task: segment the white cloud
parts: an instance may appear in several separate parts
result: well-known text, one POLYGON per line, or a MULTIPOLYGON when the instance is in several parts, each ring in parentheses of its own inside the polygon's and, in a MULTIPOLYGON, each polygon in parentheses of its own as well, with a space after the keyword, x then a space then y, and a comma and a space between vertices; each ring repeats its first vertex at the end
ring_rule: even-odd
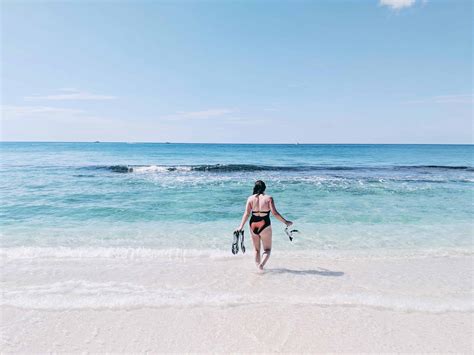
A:
POLYGON ((231 117, 227 119, 227 122, 234 124, 245 125, 256 125, 265 124, 271 122, 271 120, 264 118, 238 117, 231 117))
POLYGON ((474 94, 458 94, 456 95, 440 95, 424 99, 407 101, 406 103, 413 104, 425 103, 448 104, 470 104, 474 103, 474 94))
POLYGON ((227 115, 235 112, 236 111, 231 109, 225 108, 215 108, 211 109, 197 111, 180 111, 172 115, 168 115, 161 117, 170 120, 175 120, 198 119, 207 119, 227 116, 227 115))
MULTIPOLYGON (((241 110, 226 108, 213 108, 199 111, 180 111, 174 114, 163 116, 160 118, 173 122, 188 122, 196 120, 203 121, 210 121, 218 119, 227 125, 258 125, 270 123, 271 119, 264 117, 258 116, 248 113, 242 114, 241 110)), ((272 109, 264 109, 264 111, 277 111, 277 109, 270 108, 272 109)))
POLYGON ((432 98, 433 102, 438 103, 473 103, 474 101, 474 95, 472 94, 466 94, 462 95, 448 95, 436 96, 432 98))
POLYGON ((61 115, 74 115, 81 114, 85 111, 82 110, 66 108, 62 108, 43 106, 2 106, 1 110, 3 119, 23 118, 34 117, 56 116, 61 115))
POLYGON ((380 0, 379 3, 381 6, 385 6, 389 7, 394 10, 399 10, 406 7, 410 7, 414 5, 416 1, 417 0, 380 0))
POLYGON ((57 101, 66 100, 113 100, 117 99, 117 97, 109 95, 92 94, 92 93, 82 91, 72 88, 64 88, 59 90, 60 93, 48 95, 37 95, 29 96, 25 97, 25 100, 53 100, 57 101))
POLYGON ((109 118, 95 115, 83 110, 79 109, 44 106, 14 106, 6 105, 1 107, 1 120, 5 122, 17 122, 26 127, 34 122, 41 122, 47 125, 47 124, 52 122, 59 123, 66 123, 68 124, 76 122, 94 124, 102 123, 115 124, 118 122, 109 118))

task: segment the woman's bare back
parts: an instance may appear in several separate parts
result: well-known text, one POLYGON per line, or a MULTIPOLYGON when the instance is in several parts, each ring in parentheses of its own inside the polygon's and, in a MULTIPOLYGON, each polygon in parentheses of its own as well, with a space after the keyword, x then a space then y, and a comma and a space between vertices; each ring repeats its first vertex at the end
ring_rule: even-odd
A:
POLYGON ((271 211, 272 207, 272 197, 268 195, 265 195, 262 194, 258 195, 253 195, 248 198, 248 201, 252 208, 252 212, 256 214, 257 216, 261 214, 257 212, 266 212, 271 211))

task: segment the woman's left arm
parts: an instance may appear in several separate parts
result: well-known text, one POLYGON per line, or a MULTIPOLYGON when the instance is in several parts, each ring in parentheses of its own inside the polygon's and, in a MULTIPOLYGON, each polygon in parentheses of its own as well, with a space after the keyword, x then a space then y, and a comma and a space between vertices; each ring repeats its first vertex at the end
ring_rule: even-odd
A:
POLYGON ((274 201, 272 197, 270 197, 270 209, 273 214, 276 218, 287 226, 287 227, 292 225, 293 223, 293 222, 286 220, 276 209, 274 201))
POLYGON ((251 199, 248 199, 244 213, 242 217, 241 223, 239 227, 236 229, 239 231, 243 229, 246 222, 252 210, 252 206, 250 200, 251 199))

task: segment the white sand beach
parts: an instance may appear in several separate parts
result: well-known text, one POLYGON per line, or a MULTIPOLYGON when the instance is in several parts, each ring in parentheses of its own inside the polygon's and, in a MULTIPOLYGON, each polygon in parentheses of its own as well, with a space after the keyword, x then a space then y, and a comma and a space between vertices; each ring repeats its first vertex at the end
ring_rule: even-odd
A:
POLYGON ((384 257, 342 254, 309 255, 296 259, 286 254, 275 252, 264 274, 255 272, 250 255, 232 257, 218 255, 206 256, 183 252, 165 256, 143 251, 133 254, 121 251, 91 258, 71 258, 75 251, 65 250, 52 256, 52 250, 43 250, 41 258, 31 258, 31 252, 19 249, 2 255, 2 352, 291 352, 295 353, 308 352, 406 352, 469 353, 473 352, 472 254, 439 254, 384 257))

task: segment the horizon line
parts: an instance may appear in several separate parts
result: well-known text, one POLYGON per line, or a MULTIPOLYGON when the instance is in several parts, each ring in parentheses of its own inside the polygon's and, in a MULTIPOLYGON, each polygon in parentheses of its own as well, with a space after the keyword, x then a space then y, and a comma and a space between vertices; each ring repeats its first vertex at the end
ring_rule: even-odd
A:
POLYGON ((162 141, 88 141, 50 141, 34 140, 30 141, 14 140, 0 140, 0 143, 86 143, 99 144, 103 143, 108 144, 112 143, 131 144, 206 144, 213 145, 211 144, 220 145, 474 145, 474 142, 466 143, 346 143, 304 143, 294 142, 290 143, 286 142, 263 143, 227 142, 184 142, 162 141))

